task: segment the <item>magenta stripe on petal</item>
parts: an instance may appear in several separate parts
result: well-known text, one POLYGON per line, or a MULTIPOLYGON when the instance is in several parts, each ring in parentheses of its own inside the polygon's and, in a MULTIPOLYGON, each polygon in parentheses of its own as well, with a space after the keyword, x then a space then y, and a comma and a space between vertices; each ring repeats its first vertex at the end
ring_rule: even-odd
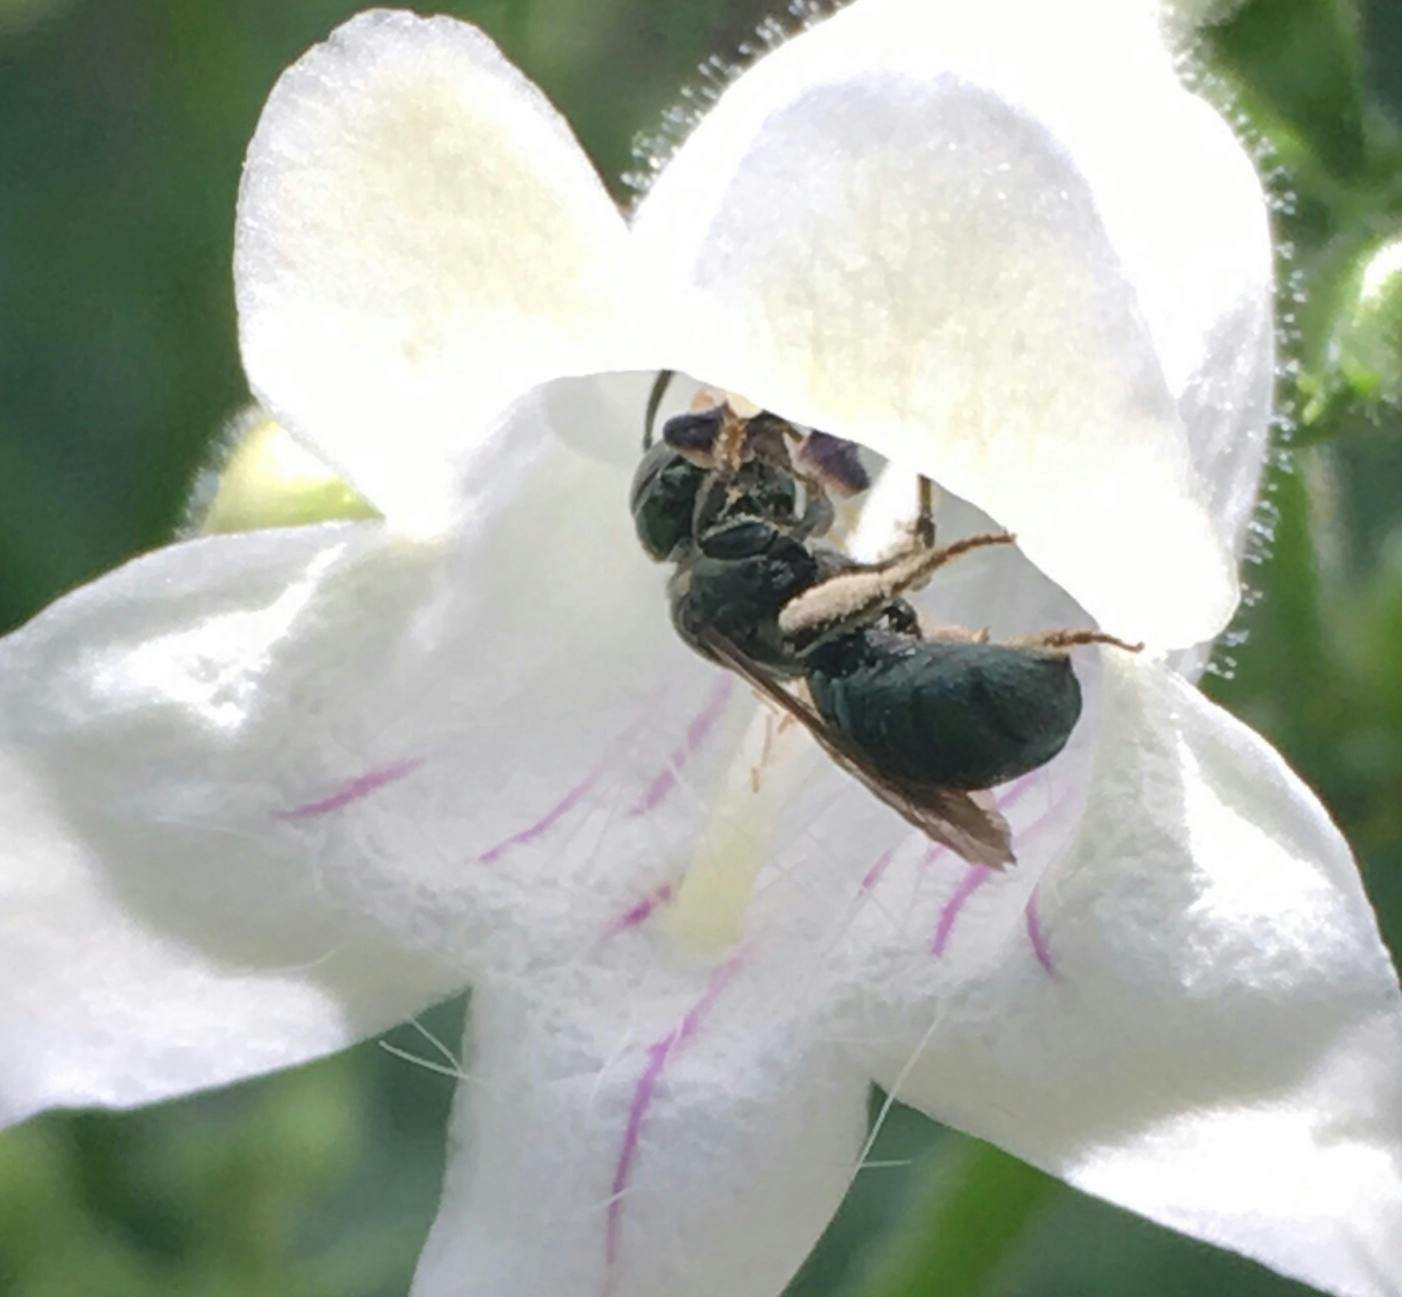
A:
POLYGON ((671 884, 663 884, 652 893, 636 903, 621 915, 609 928, 606 935, 612 936, 638 926, 647 920, 658 906, 666 903, 672 899, 674 889, 671 884))
POLYGON ((617 1263, 622 1211, 622 1195, 628 1186, 639 1143, 642 1125, 673 1043, 670 1037, 649 1047, 645 1068, 633 1094, 623 1143, 613 1180, 613 1196, 609 1205, 606 1232, 606 1260, 610 1268, 617 1263))
POLYGON ((622 1218, 623 1197, 630 1183, 637 1157, 643 1125, 666 1066, 677 1050, 692 1041, 717 1000, 740 966, 741 957, 737 955, 714 970, 701 997, 670 1031, 647 1048, 644 1069, 634 1090, 613 1183, 607 1218, 605 1247, 607 1264, 611 1267, 616 1265, 619 1253, 619 1236, 622 1218))
POLYGON ((373 792, 410 774, 423 764, 422 757, 404 760, 360 775, 340 786, 326 797, 279 813, 279 819, 297 819, 315 817, 341 809, 373 792))
POLYGON ((692 755, 698 750, 722 715, 733 693, 733 681, 728 675, 722 677, 713 685, 701 709, 688 725, 683 741, 671 754, 666 765, 652 780, 643 794, 627 813, 631 818, 652 812, 661 804, 676 786, 678 774, 692 755))
POLYGON ((598 763, 579 783, 574 786, 542 816, 523 829, 502 840, 481 854, 478 858, 481 863, 493 863, 513 848, 528 844, 543 836, 561 819, 587 796, 609 764, 605 760, 598 763))
POLYGON ((1028 938, 1038 962, 1049 976, 1056 977, 1056 969, 1041 924, 1038 906, 1037 891, 1034 889, 1028 900, 1024 910, 1028 938))
POLYGON ((984 866, 974 866, 969 868, 963 879, 941 909, 930 952, 934 958, 943 954, 963 906, 976 891, 992 878, 994 871, 984 866))
POLYGON ((875 887, 882 877, 894 856, 896 848, 894 846, 889 848, 877 858, 861 881, 860 890, 868 891, 875 887))

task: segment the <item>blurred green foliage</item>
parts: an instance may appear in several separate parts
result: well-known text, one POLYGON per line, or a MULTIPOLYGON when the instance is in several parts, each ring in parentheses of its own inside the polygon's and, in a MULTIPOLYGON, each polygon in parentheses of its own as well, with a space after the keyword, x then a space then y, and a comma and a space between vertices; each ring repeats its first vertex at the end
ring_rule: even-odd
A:
MULTIPOLYGON (((0 0, 0 625, 15 625, 58 593, 169 537, 212 433, 242 401, 229 274, 233 202, 244 145, 279 69, 358 6, 347 0, 0 0)), ((1359 299, 1365 260, 1402 229, 1402 7, 1393 0, 1250 0, 1207 42, 1206 67, 1259 141, 1264 167, 1280 169, 1283 318, 1295 363, 1283 381, 1284 443, 1299 447, 1268 484, 1272 537, 1248 575, 1255 595, 1207 687, 1276 742, 1327 801, 1351 837, 1394 950, 1402 948, 1402 434, 1398 319, 1359 299)), ((370 1045, 295 1072, 144 1112, 46 1117, 0 1138, 0 1292, 9 1297, 279 1296, 391 1297, 404 1291, 435 1204, 451 1080, 370 1045)), ((1190 1242, 1079 1195, 998 1152, 896 1108, 842 1213, 791 1289, 793 1297, 1061 1297, 1068 1292, 1173 1297, 1189 1292, 1275 1297, 1306 1291, 1239 1259, 1190 1242)), ((630 167, 633 133, 651 127, 707 54, 733 52, 767 10, 760 0, 458 0, 438 7, 478 22, 559 102, 611 184, 630 167)), ((429 1030, 452 1041, 462 1006, 429 1014, 429 1030)), ((407 1027, 393 1039, 431 1053, 407 1027)))

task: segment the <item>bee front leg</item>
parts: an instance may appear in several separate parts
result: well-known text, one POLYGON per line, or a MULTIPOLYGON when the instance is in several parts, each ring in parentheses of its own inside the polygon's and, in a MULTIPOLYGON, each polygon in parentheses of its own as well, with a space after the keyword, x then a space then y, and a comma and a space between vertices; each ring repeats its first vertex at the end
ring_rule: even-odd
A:
POLYGON ((917 514, 913 527, 913 533, 917 545, 926 550, 934 550, 936 532, 934 520, 935 488, 932 480, 922 474, 918 478, 917 514))
POLYGON ((855 570, 870 572, 888 571, 904 565, 917 564, 935 553, 936 527, 933 514, 938 491, 933 481, 921 474, 917 479, 917 510, 915 518, 907 525, 908 536, 883 559, 873 563, 860 564, 855 570))
POLYGON ((643 443, 644 452, 650 449, 654 440, 654 428, 657 415, 667 391, 674 377, 674 371, 665 369, 658 372, 651 388, 645 409, 643 443))

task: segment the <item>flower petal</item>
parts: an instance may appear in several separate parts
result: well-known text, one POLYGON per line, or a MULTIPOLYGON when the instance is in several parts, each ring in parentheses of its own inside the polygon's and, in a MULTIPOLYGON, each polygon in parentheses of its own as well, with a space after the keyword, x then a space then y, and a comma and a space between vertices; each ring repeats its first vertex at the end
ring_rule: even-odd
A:
POLYGON ((316 871, 273 835, 263 750, 238 751, 241 717, 254 703, 263 658, 304 611, 321 569, 358 541, 352 530, 330 529, 180 546, 141 561, 70 597, 0 644, 3 725, 0 729, 0 801, 10 849, 0 911, 0 1025, 7 1060, 0 1075, 0 1123, 49 1106, 132 1106, 287 1065, 337 1049, 408 1015, 453 989, 452 977, 387 945, 321 894, 316 871), (250 802, 264 807, 262 817, 238 814, 250 802))
POLYGON ((531 1297, 564 1292, 602 1297, 774 1297, 813 1245, 846 1191, 865 1136, 867 1081, 834 1047, 809 1039, 790 1010, 795 992, 771 971, 767 986, 733 963, 678 978, 653 963, 642 986, 614 978, 616 1000, 591 1003, 605 978, 580 970, 573 1006, 555 1011, 506 992, 474 993, 471 1015, 471 1078, 461 1087, 442 1207, 414 1284, 414 1297, 531 1297))
MULTIPOLYGON (((1270 416, 1275 379, 1274 275, 1267 202, 1252 161, 1226 122, 1206 103, 1186 93, 1171 94, 1163 111, 1137 115, 1133 136, 1104 132, 1099 105, 1063 127, 1083 168, 1103 181, 1096 189, 1097 207, 1135 293, 1188 437, 1190 453, 1220 535, 1240 554, 1256 502, 1257 489, 1268 448, 1270 416)), ((1131 102, 1127 86, 1118 92, 1121 102, 1131 102)))
POLYGON ((1095 776, 1077 841, 1042 878, 1029 910, 1021 894, 978 886, 941 952, 869 948, 864 1030, 878 1060, 876 1074, 908 1100, 1093 1192, 1175 1228, 1256 1258, 1287 1274, 1349 1297, 1386 1297, 1402 1270, 1402 996, 1348 849, 1319 804, 1264 741, 1169 672, 1107 656, 1105 711, 1095 776))
POLYGON ((14 1034, 6 1068, 14 1111, 49 1102, 134 1103, 334 1049, 478 975, 580 957, 629 910, 685 870, 714 765, 728 758, 726 726, 746 723, 739 690, 677 641, 667 614, 663 571, 647 561, 633 538, 623 476, 543 434, 534 401, 491 443, 484 477, 471 483, 465 524, 448 543, 409 545, 375 523, 209 538, 151 554, 67 598, 0 645, 2 788, 13 853, 3 910, 10 959, 0 1018, 14 1034))
POLYGON ((1201 187, 1114 190, 1149 165, 1138 157, 1146 135, 1179 175, 1204 136, 1202 106, 1181 89, 1147 10, 1094 6, 1098 22, 1116 24, 1114 39, 1087 39, 1084 25, 1035 0, 914 8, 878 0, 851 8, 766 58, 727 92, 660 176, 635 225, 660 282, 678 284, 677 321, 690 370, 795 419, 860 441, 932 476, 1018 532, 1027 554, 1105 625, 1171 647, 1213 635, 1229 617, 1237 599, 1228 528, 1211 517, 1209 485, 1194 464, 1174 385, 1210 347, 1203 336, 1221 302, 1162 305, 1183 244, 1173 229, 1184 204, 1204 209, 1190 226, 1214 239, 1220 200, 1229 230, 1251 225, 1263 250, 1260 194, 1241 180, 1249 166, 1214 137, 1213 173, 1235 167, 1236 184, 1222 197, 1201 187), (1134 103, 1134 132, 1106 103, 1134 103))
POLYGON ((496 414, 542 379, 617 367, 617 327, 632 322, 624 258, 627 235, 622 219, 562 118, 480 31, 452 19, 378 10, 354 18, 285 73, 268 101, 249 152, 239 203, 235 268, 244 360, 254 391, 282 425, 317 448, 397 525, 422 533, 441 526, 496 414))

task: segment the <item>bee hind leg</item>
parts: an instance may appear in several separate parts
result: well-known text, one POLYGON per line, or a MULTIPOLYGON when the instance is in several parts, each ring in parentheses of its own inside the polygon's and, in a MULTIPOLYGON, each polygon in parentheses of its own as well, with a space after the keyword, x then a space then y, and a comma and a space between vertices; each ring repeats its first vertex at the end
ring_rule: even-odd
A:
POLYGON ((1132 643, 1105 633, 1088 629, 1075 630, 1067 629, 1054 629, 1005 641, 1013 646, 1062 650, 1085 645, 1103 644, 1133 653, 1139 653, 1145 648, 1143 643, 1132 643))
POLYGON ((1014 543, 1015 538, 1008 532, 967 537, 937 549, 912 548, 884 562, 845 569, 800 593, 782 608, 778 620, 779 630, 795 651, 806 652, 820 642, 872 623, 896 600, 924 585, 934 571, 949 561, 975 549, 1014 543))

